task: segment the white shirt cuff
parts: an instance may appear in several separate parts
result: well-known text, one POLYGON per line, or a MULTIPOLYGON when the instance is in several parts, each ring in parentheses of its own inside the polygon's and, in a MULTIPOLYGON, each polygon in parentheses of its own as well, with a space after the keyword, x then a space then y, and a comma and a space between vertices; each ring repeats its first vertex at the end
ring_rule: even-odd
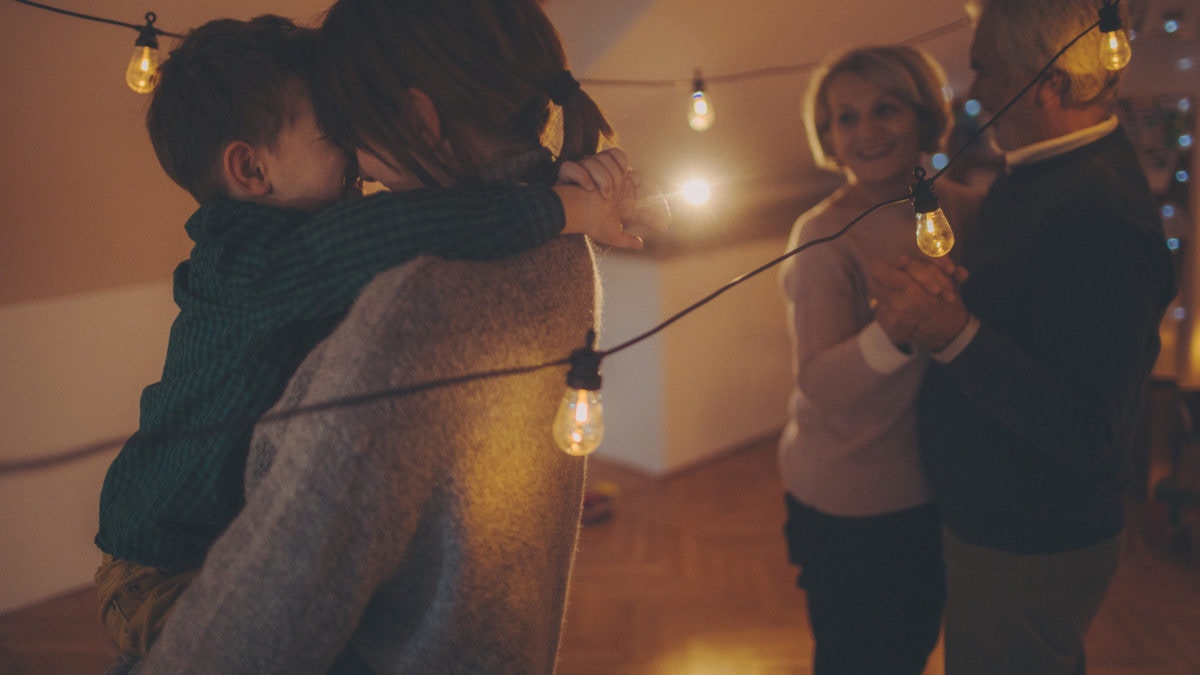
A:
POLYGON ((894 345, 883 329, 877 321, 871 321, 857 336, 859 347, 869 367, 878 373, 887 374, 894 372, 914 358, 910 353, 906 353, 894 345))
POLYGON ((961 332, 942 349, 931 354, 932 358, 939 363, 948 363, 957 357, 960 353, 966 349, 977 333, 980 327, 980 323, 978 319, 970 315, 968 322, 961 332))

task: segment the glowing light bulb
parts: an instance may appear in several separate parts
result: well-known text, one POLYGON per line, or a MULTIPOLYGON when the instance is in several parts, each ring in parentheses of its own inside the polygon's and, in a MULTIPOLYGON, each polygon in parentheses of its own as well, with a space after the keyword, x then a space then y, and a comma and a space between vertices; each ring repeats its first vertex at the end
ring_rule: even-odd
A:
POLYGON ((694 79, 689 108, 688 121, 691 128, 697 131, 704 131, 711 127, 715 117, 713 109, 706 96, 704 82, 698 70, 694 79))
POLYGON ((580 456, 591 454, 602 442, 604 432, 602 402, 600 392, 583 389, 568 389, 560 403, 554 424, 553 432, 560 448, 569 455, 580 456))
POLYGON ((147 46, 137 46, 126 70, 126 82, 133 91, 143 94, 150 93, 154 86, 154 78, 158 65, 157 50, 147 46))
POLYGON ((601 355, 594 350, 595 331, 588 330, 585 347, 574 351, 569 358, 570 369, 567 375, 567 389, 560 403, 552 427, 552 433, 559 447, 568 454, 574 456, 583 456, 591 453, 600 445, 604 434, 603 408, 599 391, 601 384, 599 369, 601 355))
POLYGON ((954 246, 955 240, 953 231, 938 203, 938 199, 932 189, 932 180, 926 180, 924 168, 919 167, 913 172, 918 181, 911 187, 916 223, 916 243, 923 253, 931 257, 940 257, 949 253, 954 246))
POLYGON ((1126 67, 1130 61, 1132 53, 1130 44, 1123 30, 1118 30, 1111 32, 1103 33, 1100 57, 1103 64, 1106 69, 1114 71, 1120 70, 1126 67))
POLYGON ((139 28, 139 35, 135 43, 135 49, 126 71, 126 83, 133 91, 143 94, 151 92, 155 85, 155 76, 158 68, 157 41, 158 30, 153 26, 157 16, 152 11, 145 14, 146 24, 139 28))
POLYGON ((933 211, 925 213, 916 212, 916 236, 917 244, 921 251, 931 257, 940 257, 949 253, 955 242, 954 234, 942 210, 938 208, 933 211))
POLYGON ((686 201, 694 205, 702 205, 708 202, 711 196, 711 189, 708 183, 701 179, 692 179, 685 182, 680 188, 680 192, 686 201))
POLYGON ((1123 29, 1118 6, 1119 0, 1105 0, 1104 4, 1099 10, 1099 29, 1101 33, 1101 39, 1099 56, 1104 67, 1109 70, 1116 71, 1125 68, 1130 61, 1132 53, 1128 37, 1123 29))

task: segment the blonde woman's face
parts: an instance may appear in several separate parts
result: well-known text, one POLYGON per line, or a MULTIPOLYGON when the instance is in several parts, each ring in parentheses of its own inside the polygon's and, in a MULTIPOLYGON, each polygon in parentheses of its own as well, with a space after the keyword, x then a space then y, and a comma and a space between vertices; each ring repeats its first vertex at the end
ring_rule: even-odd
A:
POLYGON ((852 181, 868 185, 894 182, 908 179, 919 162, 921 153, 917 113, 912 107, 871 80, 853 73, 838 73, 833 76, 827 88, 827 97, 830 113, 830 143, 837 159, 844 167, 852 181))

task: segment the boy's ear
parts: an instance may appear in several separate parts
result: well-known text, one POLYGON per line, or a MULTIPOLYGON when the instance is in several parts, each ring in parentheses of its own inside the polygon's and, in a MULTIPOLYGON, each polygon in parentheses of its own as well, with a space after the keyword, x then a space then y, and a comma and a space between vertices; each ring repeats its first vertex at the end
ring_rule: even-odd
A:
POLYGON ((418 88, 409 88, 407 91, 410 96, 413 106, 427 133, 430 146, 434 146, 442 140, 440 120, 436 106, 427 94, 418 88))
POLYGON ((233 141, 226 146, 221 156, 221 172, 232 199, 251 199, 264 196, 271 192, 271 186, 260 149, 244 141, 233 141))

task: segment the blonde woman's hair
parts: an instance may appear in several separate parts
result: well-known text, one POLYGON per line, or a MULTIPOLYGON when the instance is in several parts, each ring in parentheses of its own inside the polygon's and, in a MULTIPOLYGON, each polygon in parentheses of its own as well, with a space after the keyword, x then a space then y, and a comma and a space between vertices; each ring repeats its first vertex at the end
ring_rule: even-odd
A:
POLYGON ((810 148, 815 162, 819 167, 840 173, 841 166, 833 150, 830 134, 832 119, 828 94, 830 83, 838 74, 851 73, 867 79, 911 107, 916 112, 920 148, 925 152, 935 152, 941 148, 952 126, 950 104, 945 95, 946 77, 940 65, 926 53, 914 47, 896 45, 857 48, 846 52, 829 55, 811 76, 803 103, 803 116, 810 148))

